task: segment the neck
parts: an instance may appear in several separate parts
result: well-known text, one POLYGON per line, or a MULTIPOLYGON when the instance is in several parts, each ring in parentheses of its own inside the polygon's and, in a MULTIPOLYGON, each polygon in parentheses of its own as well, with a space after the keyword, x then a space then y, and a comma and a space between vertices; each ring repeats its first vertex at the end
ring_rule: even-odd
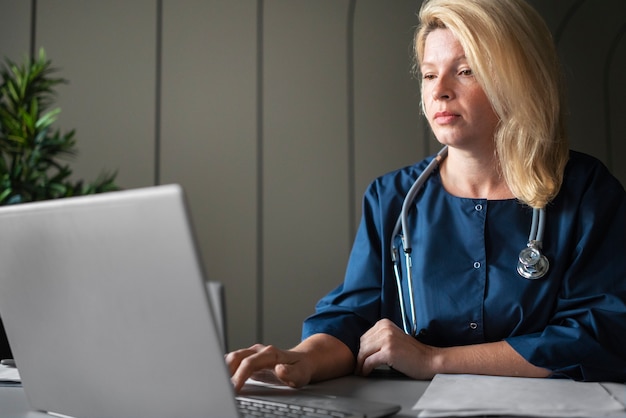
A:
POLYGON ((509 199, 514 197, 507 185, 501 173, 499 162, 493 152, 478 154, 456 149, 449 148, 448 155, 440 167, 440 174, 444 187, 449 193, 457 197, 496 200, 509 199))

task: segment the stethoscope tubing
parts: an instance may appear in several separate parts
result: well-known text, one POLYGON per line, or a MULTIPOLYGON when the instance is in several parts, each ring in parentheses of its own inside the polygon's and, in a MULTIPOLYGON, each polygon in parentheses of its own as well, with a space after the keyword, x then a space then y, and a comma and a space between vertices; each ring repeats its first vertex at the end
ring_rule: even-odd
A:
POLYGON ((402 205, 401 213, 397 220, 393 230, 391 242, 392 258, 398 291, 404 331, 408 334, 413 335, 417 333, 416 327, 417 323, 413 289, 412 264, 411 256, 412 248, 408 232, 402 235, 401 231, 408 231, 408 214, 410 207, 414 202, 418 193, 426 181, 447 155, 448 147, 444 146, 427 166, 424 171, 420 174, 407 193, 402 205), (399 252, 395 242, 395 237, 399 234, 401 235, 402 243, 404 249, 407 281, 409 294, 409 300, 412 322, 410 331, 406 319, 406 308, 404 305, 404 297, 402 293, 402 286, 400 272, 401 266, 399 262, 399 252))

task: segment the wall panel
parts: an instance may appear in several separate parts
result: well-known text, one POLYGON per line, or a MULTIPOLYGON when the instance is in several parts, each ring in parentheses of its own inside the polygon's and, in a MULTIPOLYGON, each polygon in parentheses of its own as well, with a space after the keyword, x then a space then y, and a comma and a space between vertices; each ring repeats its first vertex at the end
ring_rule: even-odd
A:
POLYGON ((619 179, 626 188, 626 139, 626 118, 623 116, 626 115, 626 84, 624 81, 623 69, 626 68, 626 12, 625 10, 622 25, 615 34, 614 40, 615 42, 611 58, 607 63, 605 87, 605 111, 608 116, 606 127, 607 140, 609 148, 608 152, 611 170, 619 179))
MULTIPOLYGON (((31 6, 30 2, 22 1, 4 1, 0 3, 2 12, 0 15, 0 57, 3 67, 7 58, 16 63, 22 63, 29 53, 31 20, 31 6)), ((10 348, 4 332, 4 327, 0 319, 0 358, 9 358, 12 356, 10 348)))
POLYGON ((318 298, 341 282, 349 247, 346 230, 348 217, 347 148, 346 43, 347 1, 314 1, 273 0, 264 2, 263 83, 264 195, 263 199, 264 257, 264 305, 263 340, 282 346, 290 346, 299 340, 302 320, 311 313, 318 298))
MULTIPOLYGON (((0 57, 3 66, 7 58, 14 62, 21 64, 26 57, 28 57, 30 45, 31 11, 31 6, 30 2, 22 1, 4 1, 0 3, 2 12, 0 15, 0 57)), ((4 328, 0 317, 0 358, 10 358, 12 354, 4 333, 4 328)))
POLYGON ((161 183, 177 182, 185 187, 209 279, 225 283, 229 345, 235 347, 250 345, 260 337, 257 333, 257 229, 256 217, 257 205, 256 67, 257 57, 256 47, 257 5, 253 0, 233 2, 199 0, 182 2, 168 1, 163 2, 163 25, 161 123, 161 183))
POLYGON ((414 163, 430 153, 424 142, 426 120, 421 116, 420 105, 419 80, 412 75, 413 58, 412 41, 417 21, 417 16, 421 2, 413 0, 386 2, 374 0, 360 0, 355 3, 354 44, 355 160, 355 222, 359 221, 361 210, 360 201, 366 187, 373 179, 392 170, 414 163))
POLYGON ((103 170, 119 171, 118 184, 127 188, 153 184, 154 159, 155 57, 156 9, 154 0, 87 2, 80 0, 47 0, 37 2, 36 48, 43 47, 62 77, 70 83, 59 88, 58 104, 62 109, 58 127, 65 131, 75 128, 79 154, 72 164, 75 177, 93 181, 103 170))
POLYGON ((4 0, 0 2, 0 58, 4 64, 6 58, 21 64, 25 58, 29 56, 31 32, 31 1, 8 1, 4 0))
MULTIPOLYGON (((626 23, 626 1, 593 1, 587 0, 578 3, 577 8, 573 8, 563 24, 558 46, 562 58, 567 79, 570 112, 569 127, 571 147, 598 157, 610 166, 615 172, 618 164, 613 164, 614 153, 621 148, 621 144, 626 133, 619 121, 624 108, 623 98, 626 97, 626 84, 623 77, 615 75, 625 65, 624 47, 614 51, 613 60, 609 62, 611 47, 626 23)), ((622 182, 626 182, 626 177, 621 177, 622 182)))

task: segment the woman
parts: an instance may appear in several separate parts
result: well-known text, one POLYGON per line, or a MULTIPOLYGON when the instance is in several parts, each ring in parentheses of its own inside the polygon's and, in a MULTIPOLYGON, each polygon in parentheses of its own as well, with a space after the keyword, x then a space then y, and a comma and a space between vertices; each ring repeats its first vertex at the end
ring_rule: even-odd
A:
POLYGON ((353 373, 367 375, 375 368, 384 364, 416 379, 430 379, 437 373, 466 373, 534 377, 565 376, 573 379, 626 381, 626 195, 622 186, 595 158, 567 150, 559 65, 550 34, 540 16, 522 0, 429 0, 422 7, 415 41, 416 61, 422 80, 422 107, 436 139, 447 148, 447 154, 421 188, 408 213, 406 229, 412 243, 412 296, 404 273, 402 299, 398 295, 391 254, 394 245, 401 247, 393 231, 406 194, 432 158, 381 177, 371 184, 364 195, 363 214, 343 284, 324 297, 303 326, 303 341, 290 351, 259 345, 229 353, 226 358, 237 391, 248 377, 275 379, 292 387, 353 373), (531 273, 516 270, 519 252, 529 241, 534 209, 546 211, 542 252, 548 259, 531 273))

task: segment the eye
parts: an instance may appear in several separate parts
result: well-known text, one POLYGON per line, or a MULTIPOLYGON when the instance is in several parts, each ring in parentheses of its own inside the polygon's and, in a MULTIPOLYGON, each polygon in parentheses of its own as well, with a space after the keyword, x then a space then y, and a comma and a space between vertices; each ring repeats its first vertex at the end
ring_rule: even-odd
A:
POLYGON ((436 78, 435 74, 427 73, 423 75, 423 79, 426 80, 432 80, 436 78))
POLYGON ((473 72, 472 70, 468 68, 469 69, 464 69, 459 72, 459 75, 469 77, 473 76, 473 72))

